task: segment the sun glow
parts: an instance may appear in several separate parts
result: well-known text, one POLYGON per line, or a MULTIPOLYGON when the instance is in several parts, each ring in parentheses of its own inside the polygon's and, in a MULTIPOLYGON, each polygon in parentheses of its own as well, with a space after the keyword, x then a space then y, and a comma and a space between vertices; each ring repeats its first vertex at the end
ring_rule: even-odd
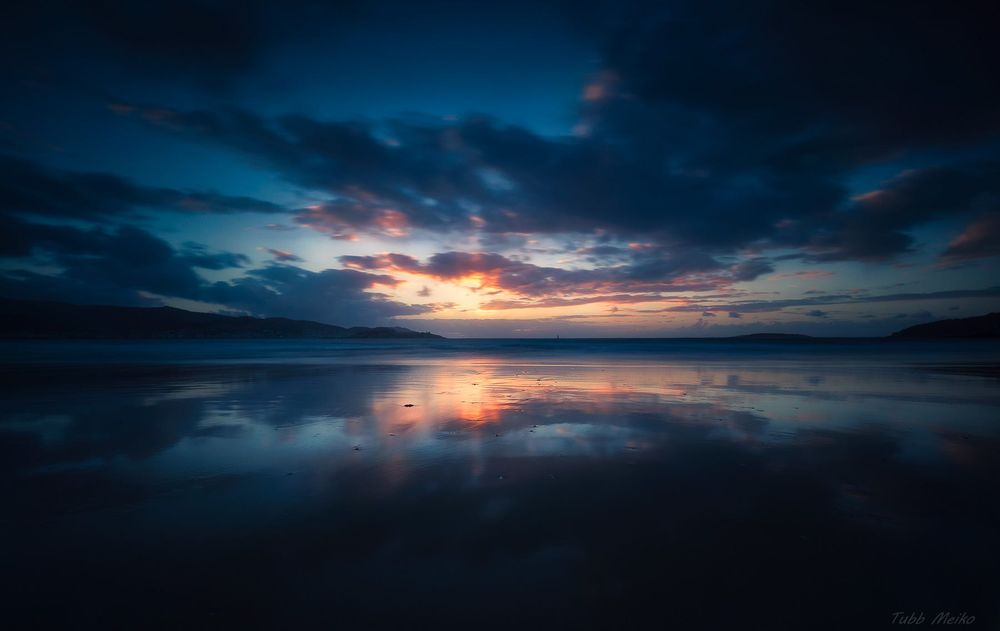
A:
POLYGON ((459 286, 471 289, 481 290, 487 287, 487 276, 481 273, 474 273, 458 278, 455 284, 459 286))

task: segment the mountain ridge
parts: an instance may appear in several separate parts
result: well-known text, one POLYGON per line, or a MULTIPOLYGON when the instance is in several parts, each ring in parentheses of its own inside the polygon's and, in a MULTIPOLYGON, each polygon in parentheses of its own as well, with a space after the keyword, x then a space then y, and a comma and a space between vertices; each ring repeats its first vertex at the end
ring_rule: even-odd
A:
POLYGON ((911 326, 893 333, 889 337, 893 339, 930 339, 953 338, 993 338, 1000 337, 1000 312, 994 312, 983 315, 965 318, 949 319, 911 326))

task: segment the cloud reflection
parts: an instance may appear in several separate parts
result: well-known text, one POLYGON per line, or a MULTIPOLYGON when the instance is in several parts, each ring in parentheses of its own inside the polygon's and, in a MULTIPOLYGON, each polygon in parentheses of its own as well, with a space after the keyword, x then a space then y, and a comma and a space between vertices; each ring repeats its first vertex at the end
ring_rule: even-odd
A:
POLYGON ((989 501, 997 487, 992 381, 904 370, 883 372, 781 362, 590 362, 586 365, 504 361, 477 356, 438 364, 55 367, 6 371, 11 394, 0 406, 0 472, 10 535, 22 545, 4 555, 7 570, 21 574, 12 598, 27 609, 56 594, 71 610, 95 599, 93 584, 117 591, 115 620, 137 619, 154 610, 173 623, 211 610, 228 624, 271 618, 293 626, 316 618, 321 601, 348 627, 398 623, 414 610, 437 622, 471 624, 510 605, 542 622, 604 627, 667 610, 684 625, 735 623, 744 615, 765 616, 774 590, 783 593, 789 619, 801 620, 813 606, 829 606, 833 622, 868 616, 883 602, 974 608, 992 598, 997 572, 965 559, 998 558, 989 501), (157 569, 156 595, 141 591, 129 577, 135 558, 157 569), (70 562, 77 577, 40 580, 70 562), (878 604, 856 598, 858 593, 879 594, 878 604), (734 603, 732 609, 717 609, 718 598, 734 603), (953 582, 956 567, 969 579, 953 582))

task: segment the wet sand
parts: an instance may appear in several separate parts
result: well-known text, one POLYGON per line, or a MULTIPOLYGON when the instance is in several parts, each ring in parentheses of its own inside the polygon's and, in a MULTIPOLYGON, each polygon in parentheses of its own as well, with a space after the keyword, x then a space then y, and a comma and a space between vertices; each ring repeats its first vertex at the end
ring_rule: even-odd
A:
POLYGON ((444 357, 372 355, 359 362, 232 361, 116 363, 5 363, 0 370, 8 391, 0 406, 0 489, 3 495, 3 615, 8 627, 169 628, 476 628, 884 628, 897 611, 969 613, 983 629, 997 623, 1000 588, 1000 391, 994 378, 966 369, 981 362, 874 361, 869 357, 752 356, 699 358, 591 355, 519 359, 485 352, 444 357))

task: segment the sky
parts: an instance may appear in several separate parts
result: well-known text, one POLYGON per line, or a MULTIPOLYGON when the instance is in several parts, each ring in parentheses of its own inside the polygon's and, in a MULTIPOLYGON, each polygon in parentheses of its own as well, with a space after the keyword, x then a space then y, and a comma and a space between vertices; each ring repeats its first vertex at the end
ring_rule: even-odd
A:
POLYGON ((998 10, 994 3, 901 1, 419 2, 217 1, 41 2, 9 7, 0 31, 0 297, 94 304, 170 306, 209 312, 300 318, 347 326, 395 325, 456 337, 716 336, 772 331, 825 335, 882 335, 916 323, 1000 311, 1000 81, 996 80, 998 10))

